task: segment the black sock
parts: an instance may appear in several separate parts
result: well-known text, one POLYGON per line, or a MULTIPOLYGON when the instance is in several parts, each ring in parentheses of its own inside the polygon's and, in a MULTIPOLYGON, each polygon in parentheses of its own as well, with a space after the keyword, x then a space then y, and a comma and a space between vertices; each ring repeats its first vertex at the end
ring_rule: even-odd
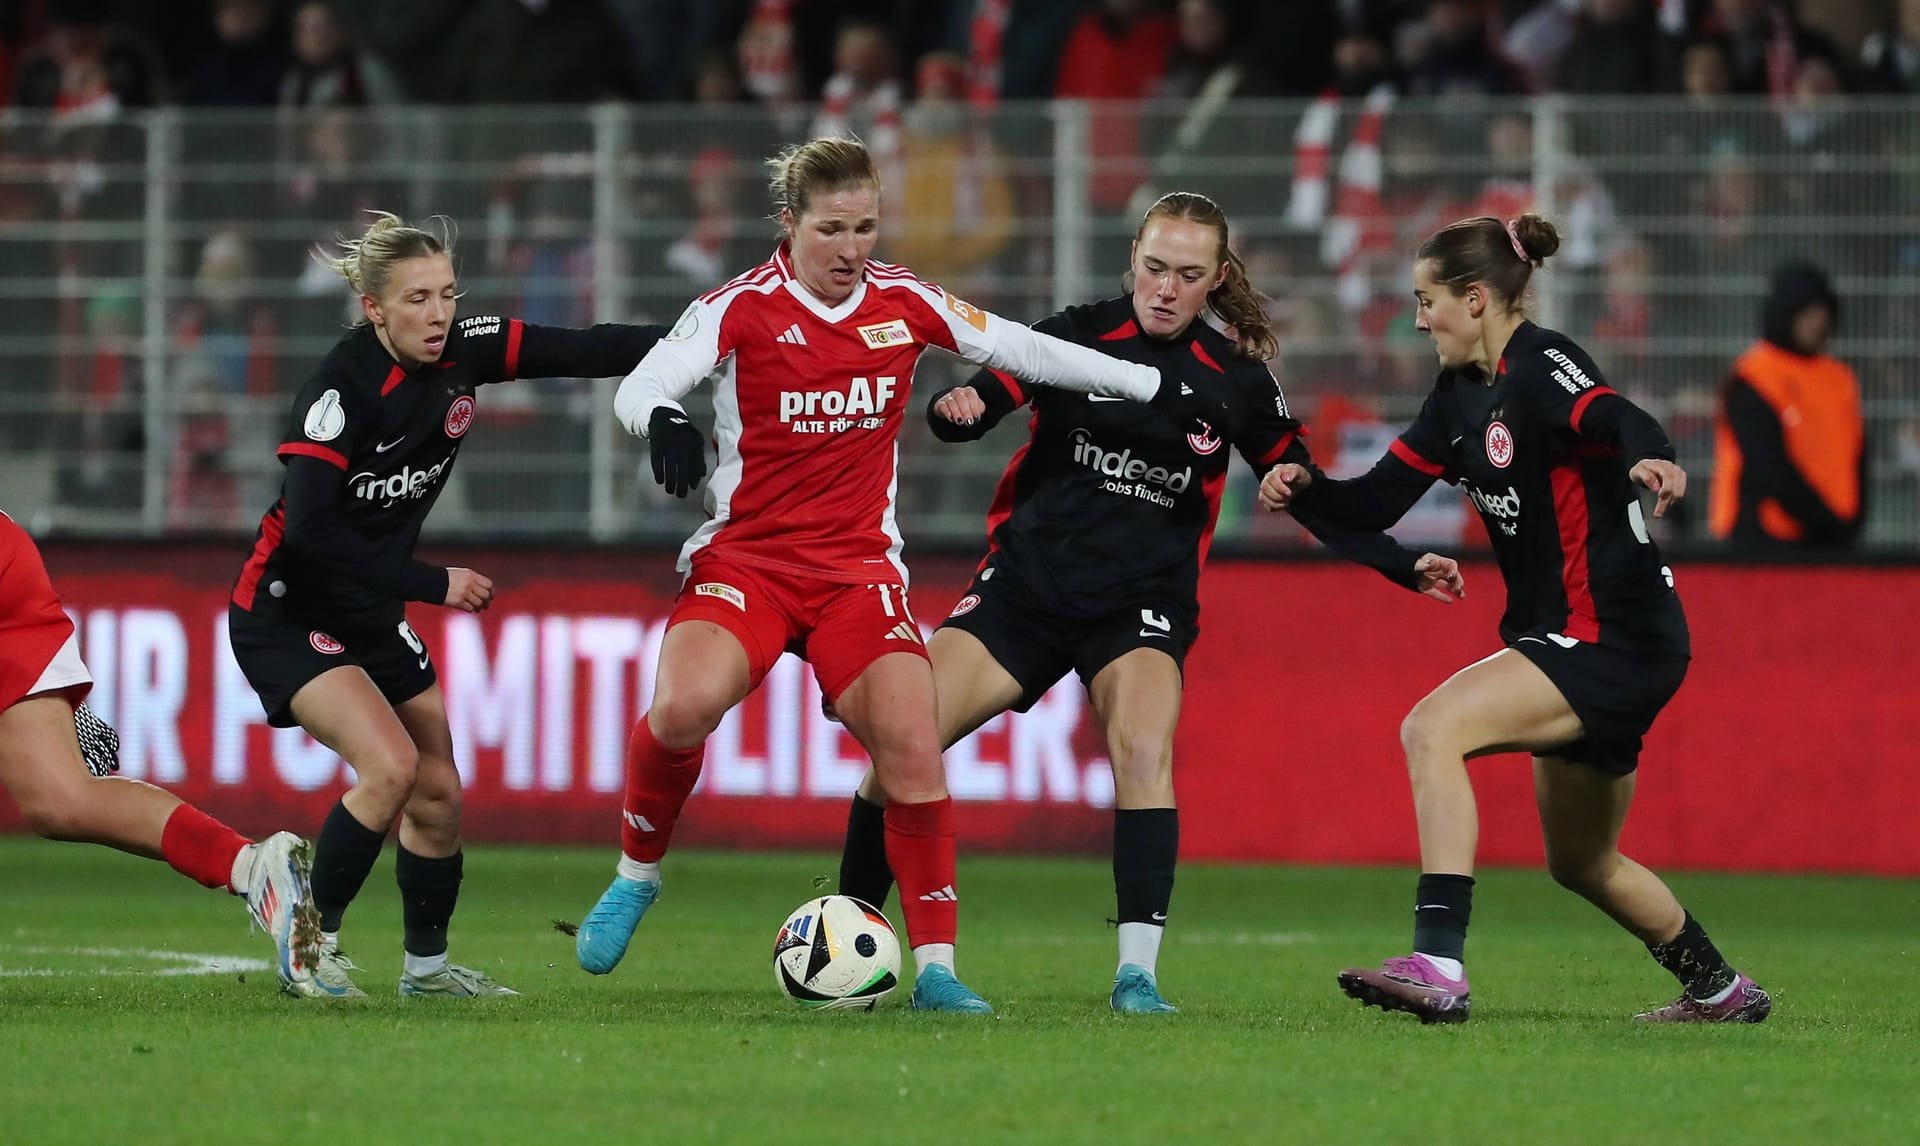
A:
POLYGON ((400 845, 397 850, 395 873, 402 897, 404 944, 405 953, 416 956, 443 955, 447 950, 447 932, 456 904, 463 873, 463 855, 460 851, 443 858, 423 857, 400 845))
POLYGON ((1464 945, 1471 913, 1474 878, 1466 875, 1422 873, 1417 888, 1413 947, 1416 952, 1463 961, 1464 945))
POLYGON ((311 883, 322 932, 333 933, 340 929, 345 910, 357 895, 378 858, 386 835, 385 829, 370 828, 363 824, 340 802, 336 802, 324 821, 316 841, 311 883))
POLYGON ((839 893, 861 900, 876 908, 883 908, 894 884, 894 876, 887 860, 885 846, 884 806, 867 800, 856 792, 851 801, 839 877, 839 893))
POLYGON ((1116 923, 1143 923, 1165 926, 1174 883, 1179 837, 1178 813, 1176 808, 1116 809, 1112 863, 1117 905, 1116 923))
POLYGON ((1688 996, 1697 999, 1709 998, 1723 991, 1735 981, 1736 973, 1719 952, 1704 930, 1688 912, 1681 930, 1674 939, 1665 943, 1648 944, 1648 949, 1657 962, 1677 978, 1688 996))

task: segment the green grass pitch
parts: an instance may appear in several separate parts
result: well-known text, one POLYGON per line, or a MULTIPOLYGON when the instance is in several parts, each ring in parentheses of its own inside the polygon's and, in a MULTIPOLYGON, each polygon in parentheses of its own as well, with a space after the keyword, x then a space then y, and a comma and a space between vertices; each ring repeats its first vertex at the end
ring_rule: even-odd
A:
POLYGON ((1646 1028, 1628 1016, 1675 993, 1673 983, 1628 936, 1537 871, 1483 872, 1469 951, 1476 1017, 1464 1027, 1428 1027, 1351 1003, 1333 985, 1338 968, 1405 952, 1413 875, 1402 870, 1184 866, 1161 959, 1162 986, 1184 1013, 1164 1019, 1118 1019, 1104 1007, 1114 961, 1110 877, 1103 861, 962 858, 961 973, 999 1008, 993 1019, 911 1014, 900 991, 873 1014, 804 1012, 777 994, 769 957, 776 927, 835 867, 827 856, 675 853, 664 893, 613 976, 585 976, 552 919, 578 919, 606 883, 613 850, 473 847, 452 952, 526 995, 471 1003, 398 999, 399 915, 389 852, 349 917, 344 939, 373 998, 344 1006, 281 998, 268 971, 237 972, 232 960, 267 955, 236 901, 196 887, 160 866, 94 848, 0 839, 0 1143, 36 1143, 677 1143, 789 1141, 1047 1143, 1912 1143, 1920 1140, 1920 1010, 1903 986, 1920 941, 1920 882, 1679 874, 1673 884, 1727 952, 1775 993, 1775 1016, 1762 1027, 1646 1028))

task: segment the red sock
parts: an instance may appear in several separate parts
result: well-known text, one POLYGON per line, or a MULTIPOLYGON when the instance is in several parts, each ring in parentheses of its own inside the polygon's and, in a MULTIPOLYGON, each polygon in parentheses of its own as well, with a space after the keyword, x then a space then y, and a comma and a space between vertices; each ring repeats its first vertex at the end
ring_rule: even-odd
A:
POLYGON ((910 948, 930 943, 954 943, 957 930, 956 853, 951 797, 915 804, 887 803, 884 817, 886 858, 896 877, 910 948))
POLYGON ((176 870, 207 887, 233 890, 229 883, 236 856, 250 842, 226 825, 190 805, 182 803, 170 814, 163 828, 161 850, 166 861, 176 870))
POLYGON ((660 744, 643 714, 631 735, 627 757, 627 786, 621 833, 623 854, 638 862, 658 862, 667 850, 676 820, 700 774, 705 744, 682 750, 672 750, 660 744))

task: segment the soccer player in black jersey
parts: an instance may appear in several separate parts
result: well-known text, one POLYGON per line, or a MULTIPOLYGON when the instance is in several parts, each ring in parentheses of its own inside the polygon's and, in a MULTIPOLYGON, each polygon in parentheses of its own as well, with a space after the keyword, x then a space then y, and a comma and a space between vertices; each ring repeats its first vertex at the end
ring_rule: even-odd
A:
POLYGON ((1470 998, 1463 960, 1479 820, 1465 760, 1499 752, 1530 751, 1549 871, 1558 882, 1589 900, 1645 943, 1684 988, 1674 1003, 1636 1016, 1649 1021, 1762 1021, 1771 1009, 1768 994, 1729 965, 1662 880, 1618 851, 1644 734, 1681 684, 1690 658, 1688 630, 1672 576, 1648 534, 1635 483, 1656 493, 1655 517, 1686 492, 1686 477, 1660 424, 1608 386, 1590 357, 1568 337, 1528 322, 1521 304, 1532 271, 1559 248, 1557 231, 1538 215, 1526 214, 1507 224, 1488 216, 1460 221, 1436 233, 1420 247, 1412 275, 1420 328, 1433 338, 1442 370, 1419 415, 1368 474, 1335 482, 1304 464, 1282 464, 1264 478, 1260 498, 1269 509, 1304 509, 1357 529, 1387 528, 1439 478, 1461 485, 1485 521, 1509 594, 1499 633, 1507 648, 1458 672, 1414 706, 1400 730, 1412 784, 1422 855, 1412 954, 1339 974, 1341 988, 1363 1002, 1415 1014, 1424 1022, 1465 1022, 1470 998))
MULTIPOLYGON (((1232 446, 1259 472, 1284 459, 1307 461, 1299 427, 1266 363, 1276 348, 1261 301, 1228 244, 1228 221, 1215 203, 1199 194, 1176 192, 1160 199, 1144 216, 1133 247, 1131 293, 1062 312, 1038 323, 1035 329, 1150 366, 1202 393, 1226 417, 1203 432, 1187 433, 1140 403, 1034 387, 992 369, 933 397, 927 412, 934 434, 947 441, 975 440, 1021 405, 1031 405, 1030 439, 1010 463, 989 512, 989 551, 968 591, 930 641, 943 748, 1009 709, 1025 711, 1070 669, 1079 673, 1107 738, 1115 785, 1114 873, 1120 953, 1110 1006, 1123 1013, 1173 1012, 1158 991, 1156 961, 1171 898, 1178 842, 1171 756, 1186 654, 1198 634, 1197 585, 1215 522, 1232 446), (1233 333, 1224 335, 1202 316, 1209 307, 1233 333)), ((1355 534, 1301 515, 1305 524, 1342 554, 1448 603, 1461 591, 1452 560, 1407 550, 1380 534, 1355 534)), ((882 904, 892 882, 881 841, 882 796, 870 773, 853 803, 839 886, 844 894, 882 904)))
POLYGON ((317 838, 312 880, 324 940, 314 978, 330 996, 358 995, 336 940, 343 915, 377 859, 389 825, 400 817, 396 878, 402 893, 405 958, 400 994, 464 997, 514 993, 473 970, 448 964, 446 935, 463 872, 458 823, 460 788, 444 701, 427 647, 406 621, 407 602, 418 601, 474 613, 486 609, 494 596, 490 580, 469 568, 441 568, 414 559, 416 541, 474 419, 479 386, 526 377, 605 377, 629 372, 665 332, 659 327, 603 325, 584 330, 542 327, 491 315, 455 321, 457 287, 448 240, 382 212, 361 238, 342 241, 343 256, 326 260, 359 294, 365 320, 339 342, 297 394, 279 456, 285 467, 282 494, 267 512, 230 598, 229 629, 234 656, 276 727, 300 726, 352 766, 356 781, 329 813, 317 838))

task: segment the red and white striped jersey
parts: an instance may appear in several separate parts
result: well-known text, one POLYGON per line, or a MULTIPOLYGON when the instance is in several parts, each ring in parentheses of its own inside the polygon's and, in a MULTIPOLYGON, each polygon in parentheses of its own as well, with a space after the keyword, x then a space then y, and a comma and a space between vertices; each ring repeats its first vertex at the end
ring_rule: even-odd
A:
POLYGON ((867 583, 907 579, 895 517, 898 440, 916 360, 933 345, 1031 382, 1119 397, 1148 400, 1160 385, 1157 371, 1032 331, 968 304, 898 266, 869 260, 863 280, 843 303, 829 307, 796 280, 785 244, 767 262, 695 301, 618 389, 615 412, 630 432, 643 436, 653 409, 676 402, 710 373, 716 376, 714 436, 719 459, 705 496, 710 519, 685 543, 678 566, 684 573, 697 552, 837 581, 867 583))

